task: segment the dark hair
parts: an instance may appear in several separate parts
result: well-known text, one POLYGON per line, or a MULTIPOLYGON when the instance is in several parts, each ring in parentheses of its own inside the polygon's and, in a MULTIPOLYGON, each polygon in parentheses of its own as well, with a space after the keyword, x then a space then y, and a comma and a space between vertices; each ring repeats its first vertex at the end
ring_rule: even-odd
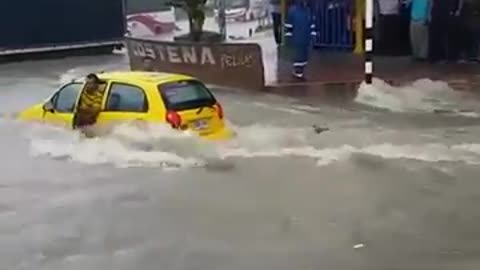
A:
POLYGON ((101 78, 98 78, 97 74, 93 73, 91 73, 87 75, 87 80, 93 80, 94 83, 99 84, 104 84, 105 82, 101 80, 99 79, 101 78))
POLYGON ((101 83, 101 81, 96 74, 92 73, 88 74, 86 77, 87 79, 91 79, 95 82, 97 83, 101 83))

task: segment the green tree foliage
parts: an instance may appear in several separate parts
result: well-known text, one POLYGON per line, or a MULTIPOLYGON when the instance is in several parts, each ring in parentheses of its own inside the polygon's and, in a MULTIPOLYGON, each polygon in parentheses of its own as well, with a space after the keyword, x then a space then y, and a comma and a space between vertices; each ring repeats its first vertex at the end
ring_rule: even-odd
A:
POLYGON ((195 41, 200 41, 201 37, 203 33, 203 28, 206 16, 205 13, 206 10, 205 7, 207 0, 172 0, 169 4, 177 8, 180 8, 184 10, 188 16, 189 21, 190 33, 191 38, 195 41))

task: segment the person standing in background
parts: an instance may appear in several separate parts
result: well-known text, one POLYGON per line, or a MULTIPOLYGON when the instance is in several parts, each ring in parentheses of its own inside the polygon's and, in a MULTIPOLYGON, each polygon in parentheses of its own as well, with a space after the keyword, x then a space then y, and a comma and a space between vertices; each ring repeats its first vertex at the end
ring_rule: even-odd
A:
POLYGON ((398 42, 398 56, 412 55, 411 54, 410 30, 411 14, 411 5, 409 5, 409 0, 400 0, 400 6, 398 32, 397 38, 398 42))
POLYGON ((470 61, 479 62, 480 60, 480 1, 476 0, 471 0, 466 2, 464 7, 466 24, 468 31, 468 52, 467 54, 470 61))
POLYGON ((430 35, 429 40, 429 58, 430 62, 434 63, 446 60, 447 56, 448 36, 448 30, 449 22, 448 24, 449 16, 449 2, 452 0, 433 0, 429 30, 430 35))
POLYGON ((458 61, 462 53, 466 52, 467 37, 464 12, 463 6, 464 0, 442 0, 448 2, 448 17, 447 24, 448 22, 447 32, 448 30, 447 60, 450 62, 454 62, 458 61))
POLYGON ((377 51, 381 54, 390 55, 398 55, 400 52, 399 44, 400 44, 398 37, 400 22, 400 0, 376 0, 376 5, 378 10, 379 18, 379 34, 380 36, 378 40, 379 42, 377 51))
POLYGON ((315 19, 312 15, 311 10, 308 5, 307 0, 297 0, 297 2, 289 8, 285 24, 285 35, 288 46, 293 48, 295 52, 292 75, 298 79, 304 79, 304 70, 308 63, 309 52, 312 42, 312 36, 317 36, 315 21, 315 19))
POLYGON ((418 61, 422 61, 426 60, 428 56, 429 44, 429 25, 432 6, 432 0, 411 0, 407 3, 411 5, 410 30, 410 38, 413 58, 418 61))
POLYGON ((281 5, 281 0, 270 0, 270 6, 272 19, 273 29, 275 41, 277 45, 280 45, 282 41, 281 30, 282 32, 282 26, 281 5))

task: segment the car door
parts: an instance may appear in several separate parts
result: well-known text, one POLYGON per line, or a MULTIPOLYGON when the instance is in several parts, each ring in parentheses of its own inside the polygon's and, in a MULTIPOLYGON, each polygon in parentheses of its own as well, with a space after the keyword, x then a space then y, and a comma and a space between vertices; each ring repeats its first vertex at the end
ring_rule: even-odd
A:
POLYGON ((51 124, 68 127, 72 127, 73 114, 76 102, 81 89, 82 89, 83 83, 79 82, 71 82, 61 87, 47 102, 44 106, 43 122, 51 124))
POLYGON ((112 81, 108 87, 106 101, 103 110, 99 115, 97 123, 100 125, 106 125, 110 126, 124 122, 129 122, 137 120, 145 120, 147 117, 149 109, 149 104, 146 92, 142 87, 138 85, 112 81))

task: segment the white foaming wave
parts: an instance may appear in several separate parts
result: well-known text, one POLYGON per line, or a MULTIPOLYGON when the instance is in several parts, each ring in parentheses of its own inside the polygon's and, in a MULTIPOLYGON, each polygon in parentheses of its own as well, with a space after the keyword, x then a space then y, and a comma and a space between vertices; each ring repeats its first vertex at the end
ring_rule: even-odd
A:
MULTIPOLYGON (((149 136, 149 134, 155 134, 155 132, 145 134, 135 131, 135 128, 123 127, 114 130, 112 134, 108 136, 89 139, 82 138, 78 132, 74 131, 69 131, 59 128, 39 126, 29 134, 31 146, 31 152, 33 156, 46 156, 56 159, 62 159, 91 165, 94 164, 109 164, 119 167, 162 167, 167 169, 171 169, 203 166, 203 160, 190 156, 183 156, 171 151, 164 151, 160 149, 153 149, 155 141, 149 141, 156 136, 149 136)), ((165 132, 163 136, 159 135, 155 138, 162 139, 168 139, 173 137, 171 133, 165 132)), ((188 135, 177 134, 179 139, 193 137, 188 135)))
POLYGON ((261 125, 256 125, 245 127, 235 127, 238 136, 233 140, 225 142, 207 142, 188 132, 178 132, 165 125, 150 125, 143 127, 132 125, 121 125, 117 127, 109 134, 105 136, 89 139, 82 138, 78 132, 55 127, 46 126, 39 124, 33 124, 29 126, 27 137, 30 142, 31 155, 38 157, 47 157, 55 159, 66 160, 86 164, 109 164, 119 167, 160 167, 173 169, 182 168, 201 167, 207 165, 207 160, 218 159, 224 159, 230 157, 245 157, 250 153, 254 156, 279 156, 276 152, 281 151, 280 156, 291 154, 287 148, 299 148, 292 150, 299 155, 308 144, 307 134, 310 130, 298 128, 285 128, 261 125))
POLYGON ((425 162, 461 162, 472 165, 476 165, 480 164, 480 144, 464 144, 448 146, 440 144, 418 145, 397 145, 386 143, 383 144, 373 145, 362 147, 357 147, 350 145, 344 145, 337 147, 319 149, 314 147, 305 147, 283 148, 274 150, 250 151, 240 148, 226 150, 221 157, 240 157, 244 158, 265 157, 283 157, 287 156, 296 157, 303 157, 317 159, 317 166, 326 166, 338 161, 343 161, 347 160, 356 154, 363 154, 380 157, 384 159, 407 159, 425 162))
MULTIPOLYGON (((324 149, 324 151, 329 151, 331 156, 330 161, 334 156, 338 156, 334 160, 339 160, 346 157, 349 157, 353 154, 365 154, 380 157, 386 159, 408 159, 426 162, 462 162, 473 165, 480 164, 480 144, 463 144, 455 145, 433 144, 413 145, 415 144, 396 145, 388 143, 382 143, 384 144, 373 145, 362 147, 355 147, 347 145, 333 149, 324 149)), ((325 165, 324 160, 320 160, 318 165, 325 165)))
POLYGON ((220 143, 208 143, 191 134, 176 132, 165 126, 150 126, 146 128, 140 128, 133 126, 124 125, 118 127, 108 136, 91 139, 84 139, 76 132, 53 128, 47 130, 43 128, 31 129, 30 139, 31 145, 31 151, 34 156, 46 156, 56 159, 62 159, 85 164, 109 164, 119 167, 161 167, 165 169, 176 169, 208 166, 208 160, 216 159, 241 158, 260 158, 303 157, 315 160, 318 166, 324 166, 340 161, 347 161, 356 154, 364 154, 379 157, 385 159, 408 159, 426 162, 462 162, 468 164, 480 164, 480 144, 466 144, 446 145, 437 143, 427 144, 407 144, 397 145, 389 143, 384 143, 364 146, 340 145, 322 148, 310 145, 308 139, 309 129, 285 128, 257 125, 245 127, 236 127, 238 137, 231 141, 220 143))
POLYGON ((433 112, 440 111, 449 114, 460 115, 466 117, 480 117, 478 113, 473 110, 461 107, 465 106, 474 108, 479 105, 473 104, 470 98, 465 96, 465 94, 454 90, 445 82, 441 81, 433 81, 429 79, 421 79, 414 82, 412 84, 400 87, 395 87, 390 85, 384 81, 379 79, 374 79, 372 85, 368 85, 363 82, 359 88, 358 94, 355 100, 358 103, 377 108, 388 110, 394 112, 433 112))
POLYGON ((201 166, 201 161, 188 157, 181 157, 173 153, 156 151, 152 152, 134 149, 127 146, 116 140, 106 139, 92 139, 87 142, 74 141, 69 143, 65 142, 59 147, 58 142, 51 140, 39 140, 32 143, 33 154, 38 156, 43 155, 48 155, 54 158, 67 158, 72 161, 88 164, 113 164, 119 167, 135 167, 139 166, 146 167, 150 166, 155 167, 159 166, 168 168, 183 167, 190 167, 201 166))

